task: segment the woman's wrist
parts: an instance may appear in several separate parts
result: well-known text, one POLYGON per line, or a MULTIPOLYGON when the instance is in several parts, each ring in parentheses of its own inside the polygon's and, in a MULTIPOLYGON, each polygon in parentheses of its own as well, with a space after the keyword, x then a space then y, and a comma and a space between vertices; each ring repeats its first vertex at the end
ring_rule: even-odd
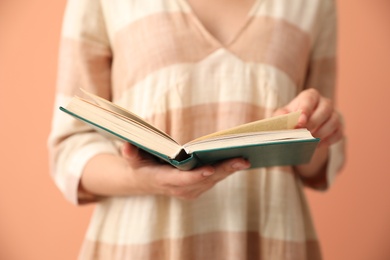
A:
POLYGON ((322 145, 320 144, 313 155, 311 160, 309 164, 298 165, 294 167, 297 174, 304 178, 304 179, 315 178, 322 174, 326 172, 326 170, 329 154, 329 147, 326 145, 322 145))
POLYGON ((80 189, 97 196, 123 196, 130 195, 136 185, 133 183, 135 179, 131 177, 132 172, 129 171, 128 162, 123 157, 112 154, 100 154, 90 159, 90 160, 86 165, 82 174, 80 182, 80 189))

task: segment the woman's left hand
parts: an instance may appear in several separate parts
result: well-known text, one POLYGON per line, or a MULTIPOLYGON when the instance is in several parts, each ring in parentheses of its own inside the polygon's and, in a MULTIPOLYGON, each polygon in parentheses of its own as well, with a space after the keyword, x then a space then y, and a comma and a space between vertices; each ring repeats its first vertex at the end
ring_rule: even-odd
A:
POLYGON ((303 91, 284 107, 277 109, 274 114, 275 115, 283 114, 296 111, 300 111, 302 112, 298 122, 297 128, 307 128, 312 134, 314 136, 321 139, 321 145, 324 145, 328 146, 335 143, 343 138, 343 127, 341 117, 335 109, 333 102, 329 99, 324 97, 315 89, 308 89, 303 91))

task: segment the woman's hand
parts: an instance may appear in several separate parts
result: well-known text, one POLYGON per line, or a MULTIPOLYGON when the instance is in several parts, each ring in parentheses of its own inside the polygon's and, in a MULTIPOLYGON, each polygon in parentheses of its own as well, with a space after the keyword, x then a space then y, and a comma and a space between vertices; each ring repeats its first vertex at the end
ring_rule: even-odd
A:
POLYGON ((326 164, 329 154, 329 146, 339 141, 343 138, 343 127, 340 115, 337 112, 332 101, 320 95, 318 91, 314 89, 308 89, 303 91, 287 105, 275 111, 275 115, 283 114, 296 111, 301 111, 302 113, 298 122, 297 128, 306 128, 311 132, 313 136, 321 139, 320 143, 317 148, 309 164, 294 166, 298 174, 305 178, 319 178, 325 174, 326 164))
POLYGON ((205 192, 213 187, 217 183, 238 170, 246 169, 250 166, 248 161, 238 158, 225 161, 213 166, 205 166, 189 171, 181 171, 169 165, 164 165, 156 162, 154 158, 128 143, 125 143, 122 150, 122 155, 128 162, 128 172, 132 179, 130 183, 137 184, 130 189, 138 190, 145 194, 156 194, 165 195, 187 200, 195 199, 205 192))
POLYGON ((190 171, 181 171, 167 164, 163 164, 156 161, 156 159, 128 143, 125 143, 122 149, 122 156, 107 154, 99 154, 92 158, 87 164, 82 175, 79 191, 89 194, 93 194, 97 197, 104 196, 154 195, 161 195, 170 196, 186 200, 191 200, 196 198, 211 188, 217 183, 235 172, 241 170, 246 169, 250 166, 249 162, 241 158, 237 158, 224 161, 212 166, 205 166, 194 169, 190 171))
POLYGON ((275 111, 275 115, 283 114, 296 111, 301 111, 302 113, 298 122, 297 128, 307 128, 312 134, 314 136, 321 139, 321 145, 325 145, 328 146, 342 139, 343 135, 343 130, 341 118, 335 109, 331 100, 324 97, 315 89, 308 89, 303 91, 287 105, 275 111))

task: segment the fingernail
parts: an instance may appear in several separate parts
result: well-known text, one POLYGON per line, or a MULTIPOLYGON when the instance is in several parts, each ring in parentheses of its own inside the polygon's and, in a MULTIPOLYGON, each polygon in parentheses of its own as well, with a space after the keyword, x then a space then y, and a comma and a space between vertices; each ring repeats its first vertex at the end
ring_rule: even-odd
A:
POLYGON ((303 114, 302 113, 298 120, 298 124, 297 122, 296 128, 302 128, 306 126, 307 120, 307 116, 303 114))
POLYGON ((212 171, 206 171, 202 172, 202 175, 207 177, 208 176, 212 175, 214 172, 212 171))
POLYGON ((237 162, 233 164, 232 165, 231 167, 236 170, 242 170, 248 167, 244 164, 240 162, 237 162))

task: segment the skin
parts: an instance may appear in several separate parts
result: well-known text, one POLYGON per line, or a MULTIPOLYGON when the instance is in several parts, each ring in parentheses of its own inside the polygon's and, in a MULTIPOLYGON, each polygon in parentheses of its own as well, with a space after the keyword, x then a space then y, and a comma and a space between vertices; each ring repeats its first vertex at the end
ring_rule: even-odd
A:
POLYGON ((186 0, 190 6, 193 12, 207 30, 221 43, 225 45, 230 43, 244 24, 248 17, 248 14, 255 3, 255 0, 186 0))
POLYGON ((322 96, 320 94, 316 89, 308 89, 303 91, 286 106, 279 109, 274 113, 275 115, 287 113, 295 111, 301 111, 302 113, 298 121, 297 128, 307 128, 312 134, 314 136, 321 139, 321 141, 309 164, 300 165, 295 167, 296 172, 304 178, 314 178, 321 173, 325 166, 328 159, 329 146, 337 142, 343 138, 343 128, 341 118, 337 111, 335 109, 333 102, 329 99, 322 96))
MULTIPOLYGON (((221 181, 237 171, 246 169, 250 166, 248 162, 240 158, 228 160, 212 166, 207 166, 188 171, 180 171, 170 166, 159 163, 130 144, 126 143, 123 147, 121 156, 109 154, 101 154, 94 157, 88 162, 81 177, 80 190, 96 196, 160 195, 170 196, 187 200, 195 199, 221 181)), ((314 136, 322 140, 309 164, 296 166, 295 172, 305 178, 315 178, 324 172, 328 158, 328 151, 330 145, 340 140, 343 136, 341 120, 330 100, 321 96, 319 92, 313 89, 309 89, 302 92, 286 106, 275 111, 275 115, 296 111, 303 111, 297 127, 307 127, 314 136)), ((254 0, 195 0, 187 0, 194 13, 209 32, 222 43, 227 44, 241 27, 254 3, 254 0)))
MULTIPOLYGON (((92 194, 102 196, 156 195, 170 196, 186 200, 192 200, 197 198, 220 181, 238 171, 246 169, 250 166, 249 162, 240 158, 231 159, 212 166, 205 166, 189 171, 180 171, 168 165, 162 164, 126 142, 122 149, 122 157, 110 154, 101 154, 94 157, 88 162, 83 172, 80 185, 80 189, 92 194)), ((318 91, 313 89, 309 89, 302 92, 286 106, 275 111, 275 115, 296 111, 302 111, 297 127, 307 127, 314 136, 323 139, 315 153, 310 164, 295 166, 296 173, 305 178, 314 178, 321 173, 328 159, 328 150, 330 145, 340 140, 343 136, 341 119, 335 110, 332 102, 328 99, 322 97, 318 91)))

